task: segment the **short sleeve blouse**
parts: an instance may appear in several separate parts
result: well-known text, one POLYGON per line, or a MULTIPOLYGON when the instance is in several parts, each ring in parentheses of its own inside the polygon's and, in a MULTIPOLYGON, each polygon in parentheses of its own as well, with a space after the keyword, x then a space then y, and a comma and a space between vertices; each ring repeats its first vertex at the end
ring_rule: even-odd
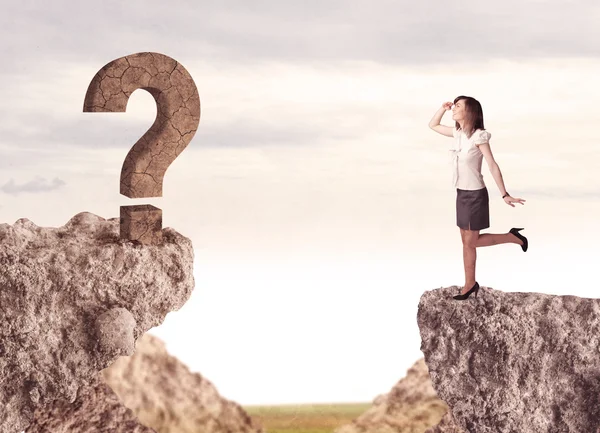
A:
POLYGON ((485 183, 481 171, 483 155, 478 146, 489 142, 491 135, 489 132, 481 129, 476 130, 471 137, 467 138, 463 130, 457 130, 455 126, 453 129, 453 135, 455 139, 454 147, 450 150, 452 155, 453 171, 453 186, 460 189, 467 190, 476 190, 485 187, 485 183))
MULTIPOLYGON (((473 140, 473 144, 478 145, 484 144, 489 142, 491 135, 488 131, 479 129, 475 133, 471 138, 473 140)), ((453 127, 453 137, 456 138, 459 132, 458 131, 456 127, 453 127)))
POLYGON ((478 130, 474 135, 473 140, 473 144, 478 145, 484 144, 489 142, 490 137, 491 139, 491 135, 488 131, 482 130, 478 130))

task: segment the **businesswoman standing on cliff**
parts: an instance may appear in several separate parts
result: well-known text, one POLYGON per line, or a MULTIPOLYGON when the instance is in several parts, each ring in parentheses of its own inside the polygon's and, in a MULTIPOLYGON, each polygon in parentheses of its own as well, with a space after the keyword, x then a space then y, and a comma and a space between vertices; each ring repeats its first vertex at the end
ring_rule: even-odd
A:
POLYGON ((489 169, 499 189, 504 202, 513 207, 515 203, 524 204, 525 200, 511 197, 505 187, 500 169, 491 152, 489 141, 491 134, 484 129, 482 105, 474 98, 460 95, 453 102, 445 102, 429 123, 429 127, 440 134, 454 138, 454 147, 451 151, 453 158, 453 185, 457 189, 456 208, 456 217, 462 240, 465 277, 465 284, 460 294, 453 299, 462 300, 466 299, 474 292, 477 297, 479 286, 475 279, 476 248, 507 243, 518 243, 523 251, 527 251, 528 240, 518 232, 523 228, 513 228, 506 234, 478 233, 483 229, 489 228, 489 197, 481 172, 482 160, 484 156, 489 169), (452 110, 452 119, 456 122, 454 127, 439 125, 445 111, 452 110))

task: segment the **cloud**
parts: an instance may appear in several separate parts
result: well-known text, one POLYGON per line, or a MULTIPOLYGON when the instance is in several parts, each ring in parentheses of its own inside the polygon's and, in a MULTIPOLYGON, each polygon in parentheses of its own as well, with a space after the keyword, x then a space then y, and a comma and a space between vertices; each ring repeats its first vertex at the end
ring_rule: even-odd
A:
POLYGON ((46 179, 38 176, 33 180, 20 185, 16 184, 12 178, 4 185, 0 187, 0 191, 10 195, 17 195, 21 193, 39 193, 53 191, 61 188, 66 184, 64 181, 58 178, 54 178, 50 184, 47 183, 46 179))
MULTIPOLYGON (((22 148, 28 148, 29 152, 39 149, 48 154, 56 153, 50 149, 65 148, 110 149, 129 149, 146 131, 152 122, 132 120, 128 122, 124 115, 120 122, 109 116, 99 116, 91 121, 78 117, 79 113, 75 113, 58 120, 50 115, 37 115, 36 123, 42 127, 35 131, 26 131, 22 128, 13 128, 3 131, 4 138, 9 142, 17 143, 22 148)), ((265 122, 260 119, 252 118, 251 112, 246 118, 218 124, 205 124, 201 123, 189 146, 196 147, 249 147, 310 145, 322 138, 329 138, 332 134, 319 124, 308 124, 296 125, 291 118, 288 124, 265 122)), ((10 149, 14 163, 20 166, 28 161, 24 157, 17 160, 18 150, 10 149)), ((347 138, 352 136, 340 130, 334 137, 347 138)), ((8 163, 0 161, 0 168, 8 163)))
POLYGON ((500 3, 468 0, 452 4, 439 0, 425 2, 382 0, 373 3, 360 0, 344 0, 285 2, 277 0, 210 2, 171 3, 156 1, 107 1, 96 3, 58 0, 51 2, 37 2, 35 8, 25 7, 26 3, 10 2, 3 11, 0 27, 7 36, 0 45, 3 58, 20 59, 10 67, 25 72, 33 62, 55 61, 59 69, 64 61, 101 63, 137 51, 165 51, 185 64, 186 59, 230 60, 238 64, 277 59, 292 63, 317 61, 364 60, 405 65, 425 65, 444 62, 483 61, 493 58, 529 59, 543 57, 598 57, 597 41, 600 37, 595 0, 572 1, 567 9, 561 0, 536 1, 506 0, 500 3), (75 19, 65 20, 66 13, 75 19))

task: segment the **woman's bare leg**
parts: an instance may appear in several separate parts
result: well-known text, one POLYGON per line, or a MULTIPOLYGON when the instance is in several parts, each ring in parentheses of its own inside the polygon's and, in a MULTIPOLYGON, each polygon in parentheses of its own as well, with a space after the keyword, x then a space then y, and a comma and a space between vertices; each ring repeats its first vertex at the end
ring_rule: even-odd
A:
POLYGON ((468 230, 460 229, 463 243, 463 258, 465 274, 465 284, 461 293, 464 294, 474 286, 476 281, 475 279, 476 259, 476 249, 479 236, 479 230, 468 230))
POLYGON ((484 234, 480 234, 476 242, 476 247, 480 247, 496 245, 506 243, 515 243, 521 245, 524 243, 514 235, 510 233, 500 234, 486 233, 484 234))
POLYGON ((476 281, 475 276, 477 254, 476 253, 476 248, 479 247, 496 245, 506 243, 514 243, 522 245, 522 241, 514 235, 510 233, 502 234, 493 234, 491 233, 479 234, 479 230, 470 230, 460 229, 463 246, 463 258, 465 274, 465 284, 461 292, 464 294, 474 286, 476 281))

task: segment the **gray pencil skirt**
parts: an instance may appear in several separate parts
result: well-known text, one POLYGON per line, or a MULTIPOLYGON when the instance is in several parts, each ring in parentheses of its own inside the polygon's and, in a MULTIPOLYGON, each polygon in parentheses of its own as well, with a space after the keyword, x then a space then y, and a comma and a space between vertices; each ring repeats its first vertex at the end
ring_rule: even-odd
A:
POLYGON ((490 227, 489 218, 489 197, 487 187, 477 190, 463 190, 457 188, 456 209, 456 217, 458 227, 469 230, 482 230, 490 227))

